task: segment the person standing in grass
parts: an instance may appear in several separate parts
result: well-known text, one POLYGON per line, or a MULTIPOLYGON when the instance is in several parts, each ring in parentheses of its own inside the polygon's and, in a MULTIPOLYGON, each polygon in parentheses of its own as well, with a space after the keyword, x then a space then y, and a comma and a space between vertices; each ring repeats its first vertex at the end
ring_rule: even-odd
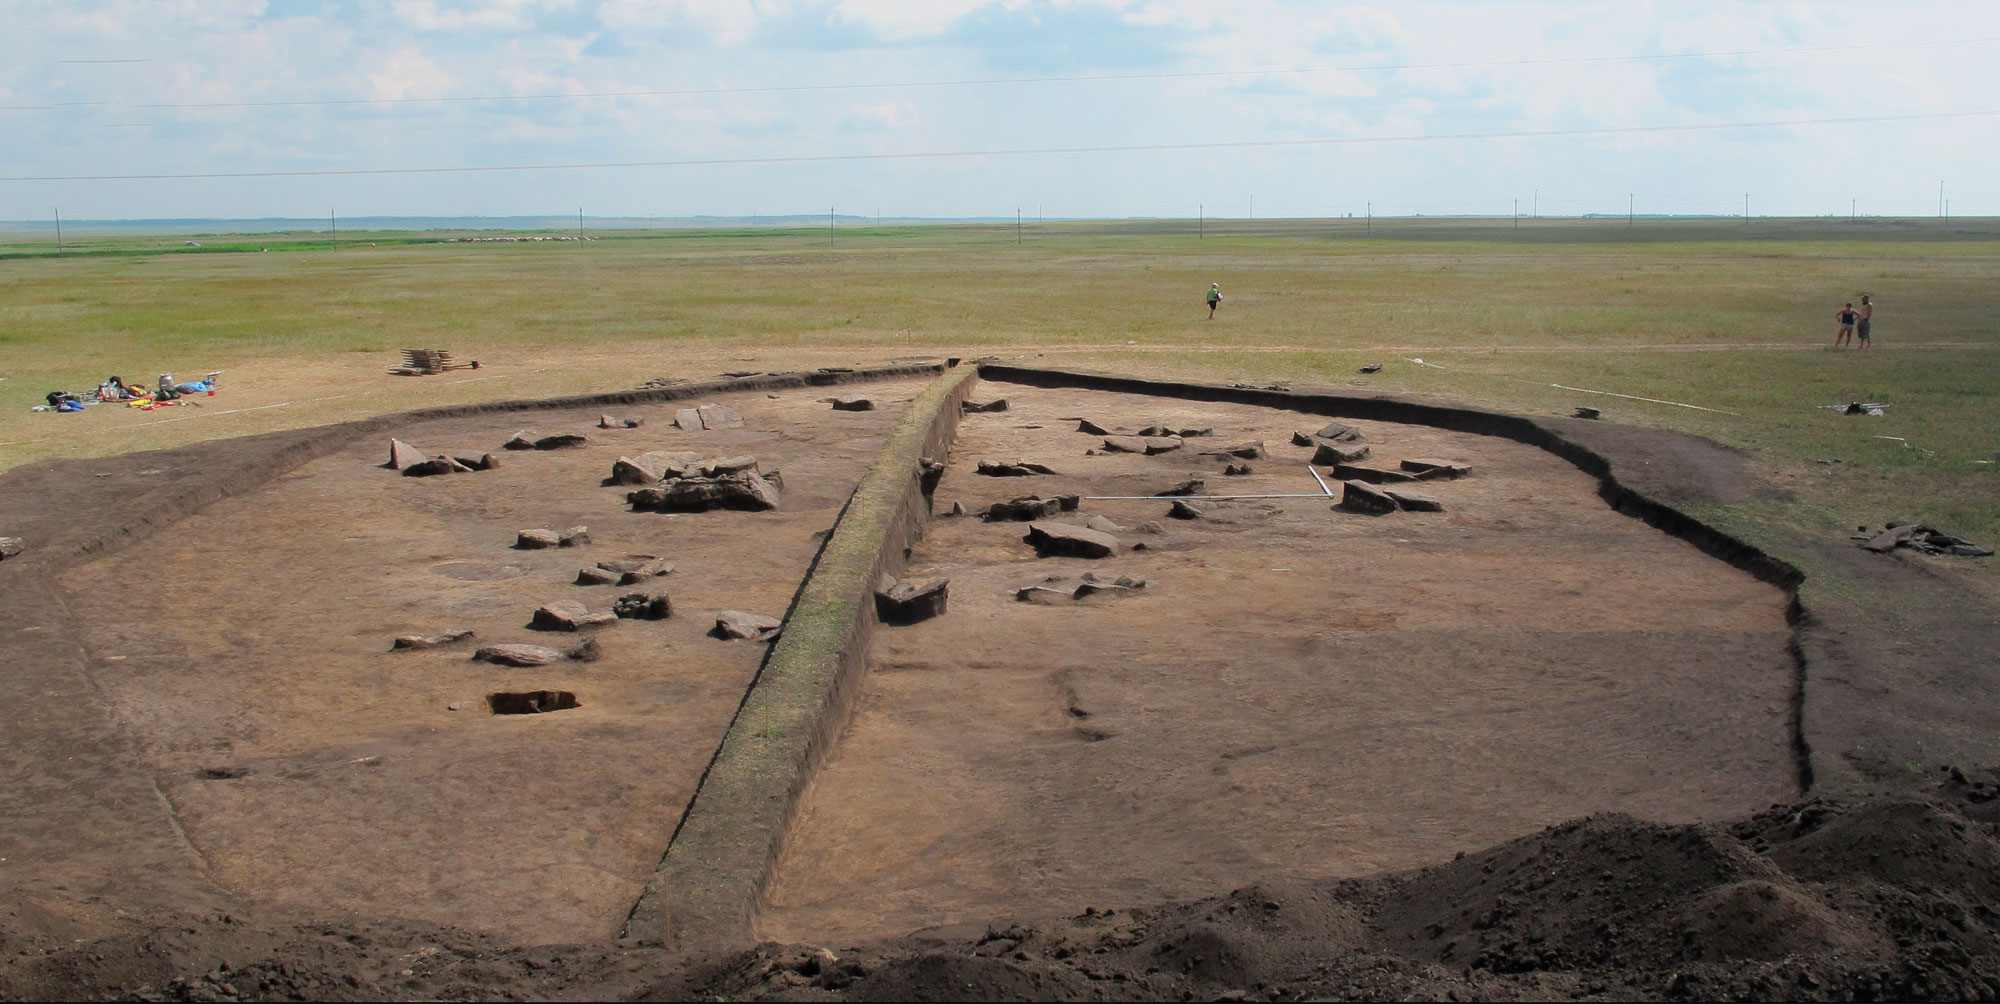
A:
POLYGON ((1212 319, 1222 298, 1219 288, 1219 284, 1213 282, 1205 297, 1209 312, 1208 318, 1212 319))
POLYGON ((1871 325, 1873 305, 1869 294, 1862 294, 1860 298, 1860 305, 1855 310, 1857 317, 1855 330, 1859 341, 1859 348, 1864 350, 1871 345, 1871 325))
POLYGON ((1855 330, 1857 315, 1852 302, 1848 302, 1837 312, 1838 326, 1834 347, 1838 348, 1845 343, 1850 343, 1855 330))

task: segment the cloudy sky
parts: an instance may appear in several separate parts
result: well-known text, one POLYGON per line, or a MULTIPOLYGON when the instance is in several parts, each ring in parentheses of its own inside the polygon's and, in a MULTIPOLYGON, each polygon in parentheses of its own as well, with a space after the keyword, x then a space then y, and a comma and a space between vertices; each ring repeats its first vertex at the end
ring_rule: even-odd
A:
POLYGON ((841 213, 922 216, 1260 216, 1462 214, 1625 212, 1741 213, 1746 191, 1755 215, 1936 214, 1942 181, 1954 215, 2000 214, 2000 4, 1955 0, 1769 2, 1501 0, 1233 0, 362 0, 0 0, 0 219, 85 218, 566 214, 659 216, 841 213))

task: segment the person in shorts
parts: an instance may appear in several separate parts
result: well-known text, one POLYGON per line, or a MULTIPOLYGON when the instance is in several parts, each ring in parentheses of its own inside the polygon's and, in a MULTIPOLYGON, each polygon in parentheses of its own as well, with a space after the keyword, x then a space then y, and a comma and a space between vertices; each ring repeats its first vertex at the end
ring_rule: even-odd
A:
POLYGON ((1866 349, 1871 345, 1871 324, 1873 308, 1870 295, 1862 294, 1860 298, 1860 304, 1856 309, 1857 320, 1855 330, 1859 340, 1859 348, 1866 349))
POLYGON ((1838 348, 1844 344, 1851 344, 1851 340, 1854 333, 1857 319, 1857 314, 1852 303, 1848 301, 1837 313, 1838 326, 1834 347, 1838 348))
POLYGON ((1213 282, 1206 296, 1206 301, 1209 311, 1208 318, 1212 319, 1222 298, 1219 288, 1219 284, 1213 282))

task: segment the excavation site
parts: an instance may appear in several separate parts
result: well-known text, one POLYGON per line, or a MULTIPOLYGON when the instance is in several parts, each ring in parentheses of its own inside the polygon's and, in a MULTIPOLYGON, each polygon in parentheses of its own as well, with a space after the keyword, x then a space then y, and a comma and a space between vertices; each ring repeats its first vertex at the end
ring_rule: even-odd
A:
POLYGON ((1763 491, 1735 452, 1680 433, 1306 388, 1225 386, 952 360, 684 382, 586 398, 469 406, 105 459, 38 462, 0 476, 0 531, 23 544, 0 565, 0 663, 10 688, 0 990, 6 997, 181 999, 1087 999, 1992 997, 1999 855, 1991 773, 1977 763, 1924 764, 1927 780, 1892 791, 1851 772, 1883 730, 1863 711, 1860 659, 1799 604, 1800 567, 1701 522, 1699 505, 1763 491))

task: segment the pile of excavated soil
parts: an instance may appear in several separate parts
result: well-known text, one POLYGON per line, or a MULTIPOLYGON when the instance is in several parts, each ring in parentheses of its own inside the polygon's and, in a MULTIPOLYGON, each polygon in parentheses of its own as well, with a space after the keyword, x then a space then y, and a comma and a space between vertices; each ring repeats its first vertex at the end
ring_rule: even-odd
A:
POLYGON ((2000 810, 1994 773, 1956 778, 1920 795, 1784 804, 1730 825, 1660 825, 1611 814, 1574 821, 1430 868, 1338 883, 1269 882, 1194 902, 1131 910, 1090 908, 1069 917, 1007 920, 850 947, 769 945, 727 956, 683 960, 645 946, 509 947, 491 934, 334 920, 322 926, 264 929, 215 913, 72 942, 65 917, 17 903, 0 915, 0 996, 19 998, 254 999, 413 999, 1084 1000, 1541 999, 1774 1000, 1991 999, 2000 993, 2000 810))

